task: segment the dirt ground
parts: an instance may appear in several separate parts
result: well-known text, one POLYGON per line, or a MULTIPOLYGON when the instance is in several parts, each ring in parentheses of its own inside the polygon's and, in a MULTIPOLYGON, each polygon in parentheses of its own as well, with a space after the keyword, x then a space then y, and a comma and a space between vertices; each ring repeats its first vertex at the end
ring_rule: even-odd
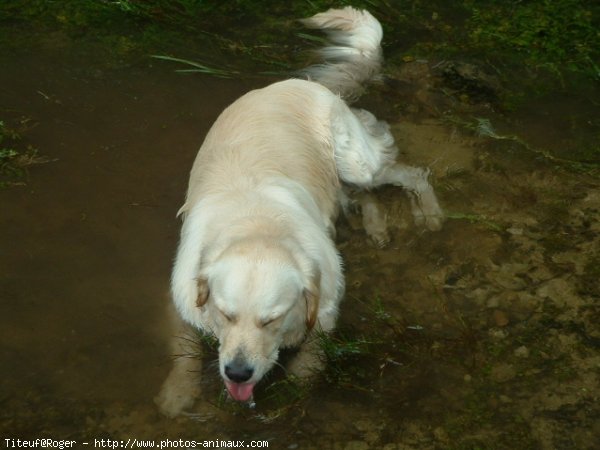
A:
POLYGON ((0 191, 1 363, 4 374, 0 386, 0 430, 3 437, 95 439, 265 439, 276 449, 397 450, 420 449, 592 449, 600 442, 599 373, 600 182, 598 177, 545 156, 541 147, 552 124, 503 121, 486 100, 441 95, 431 64, 412 62, 390 77, 397 82, 375 88, 363 104, 381 117, 390 119, 404 162, 428 167, 447 220, 441 232, 427 232, 414 227, 404 194, 390 187, 377 192, 390 224, 391 243, 381 250, 368 242, 358 213, 339 220, 338 246, 344 258, 348 289, 341 315, 338 343, 363 339, 358 351, 337 359, 315 384, 292 392, 284 383, 259 386, 255 409, 235 408, 220 399, 223 390, 213 365, 206 367, 204 397, 193 414, 172 421, 159 416, 152 400, 170 366, 162 320, 170 267, 180 225, 174 216, 182 201, 189 167, 204 134, 221 109, 252 85, 200 76, 184 78, 146 62, 133 67, 106 70, 66 59, 36 55, 2 61, 0 101, 3 117, 31 124, 23 138, 54 162, 30 168, 28 183, 0 191), (474 117, 494 117, 507 135, 480 135, 470 126, 474 117))

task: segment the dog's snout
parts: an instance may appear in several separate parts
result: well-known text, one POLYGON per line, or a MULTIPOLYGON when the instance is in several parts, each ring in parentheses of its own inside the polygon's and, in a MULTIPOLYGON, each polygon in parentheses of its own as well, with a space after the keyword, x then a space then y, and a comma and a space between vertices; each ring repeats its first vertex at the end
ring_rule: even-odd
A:
POLYGON ((252 376, 254 372, 253 368, 249 367, 247 363, 241 358, 236 358, 230 363, 225 366, 225 375, 232 381, 236 383, 242 383, 248 381, 252 376))

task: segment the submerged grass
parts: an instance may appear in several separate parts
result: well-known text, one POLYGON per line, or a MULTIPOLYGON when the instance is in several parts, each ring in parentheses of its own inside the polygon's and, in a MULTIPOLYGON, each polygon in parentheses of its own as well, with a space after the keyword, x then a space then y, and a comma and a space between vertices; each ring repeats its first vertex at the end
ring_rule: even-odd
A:
MULTIPOLYGON (((21 131, 6 126, 4 121, 0 121, 0 188, 6 188, 12 186, 25 185, 28 175, 28 168, 33 165, 46 163, 51 161, 49 158, 39 155, 38 150, 30 145, 23 145, 21 131)), ((21 124, 24 130, 29 119, 21 119, 21 124)))
POLYGON ((490 120, 486 118, 478 117, 466 119, 452 115, 445 115, 443 120, 448 123, 470 131, 479 136, 501 141, 507 141, 516 143, 521 148, 531 154, 557 166, 563 167, 573 171, 595 175, 600 173, 600 142, 596 143, 599 147, 593 149, 589 152, 595 156, 596 160, 591 159, 586 161, 562 158, 544 149, 534 147, 517 135, 508 135, 498 134, 495 130, 490 120))
POLYGON ((176 72, 183 73, 201 73, 210 75, 221 78, 233 78, 240 75, 240 72, 232 69, 226 69, 213 67, 200 63, 184 59, 161 55, 151 55, 152 58, 174 62, 179 63, 193 67, 193 69, 182 69, 176 70, 176 72))
POLYGON ((469 222, 469 223, 482 225, 491 230, 497 232, 503 232, 506 227, 494 221, 483 215, 479 214, 474 214, 455 212, 448 212, 446 215, 447 218, 453 220, 464 220, 469 222))

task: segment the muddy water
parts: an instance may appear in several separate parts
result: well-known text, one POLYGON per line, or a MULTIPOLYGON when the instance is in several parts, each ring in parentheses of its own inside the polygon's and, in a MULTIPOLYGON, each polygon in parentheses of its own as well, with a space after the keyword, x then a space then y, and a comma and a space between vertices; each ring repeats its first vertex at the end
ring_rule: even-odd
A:
MULTIPOLYGON (((32 170, 27 185, 1 192, 2 351, 0 356, 4 374, 2 399, 17 413, 36 413, 80 400, 92 405, 149 404, 167 368, 160 327, 172 258, 180 225, 174 215, 185 191, 187 173, 207 128, 221 110, 246 89, 245 83, 174 77, 171 71, 112 70, 109 74, 66 61, 55 62, 34 57, 13 60, 2 67, 2 116, 13 123, 25 117, 28 121, 27 141, 53 161, 32 170)), ((29 433, 38 428, 17 424, 29 433)))
POLYGON ((339 220, 339 247, 346 262, 348 290, 340 322, 340 341, 361 340, 360 352, 344 351, 315 385, 299 392, 280 385, 258 389, 255 409, 236 408, 220 400, 222 389, 213 365, 206 365, 204 397, 192 415, 169 421, 159 415, 152 401, 169 369, 163 319, 169 271, 180 227, 174 216, 183 198, 189 167, 207 129, 224 107, 252 86, 248 83, 178 75, 145 62, 121 69, 98 68, 67 57, 45 59, 37 55, 5 60, 0 77, 0 107, 3 120, 28 119, 24 139, 53 161, 30 169, 28 184, 0 191, 0 364, 3 374, 0 391, 2 437, 73 439, 83 442, 101 438, 269 440, 269 448, 400 449, 468 448, 593 448, 599 437, 598 374, 600 369, 598 315, 600 182, 588 174, 574 174, 513 143, 482 138, 435 118, 409 114, 392 126, 407 163, 431 166, 436 189, 449 218, 442 232, 427 233, 413 227, 403 195, 394 188, 378 192, 391 228, 392 243, 382 250, 368 244, 357 214, 339 220))

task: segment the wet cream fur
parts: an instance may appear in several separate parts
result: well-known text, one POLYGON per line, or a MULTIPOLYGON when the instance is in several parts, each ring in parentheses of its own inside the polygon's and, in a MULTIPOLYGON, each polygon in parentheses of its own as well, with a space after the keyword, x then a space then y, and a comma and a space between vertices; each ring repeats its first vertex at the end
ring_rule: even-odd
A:
POLYGON ((241 352, 255 370, 251 382, 257 382, 275 363, 280 348, 299 346, 306 338, 311 302, 316 302, 316 328, 325 331, 333 330, 344 285, 340 258, 332 240, 333 220, 337 211, 337 194, 340 187, 335 164, 334 143, 329 126, 332 104, 342 101, 317 83, 299 80, 288 80, 247 94, 226 110, 211 129, 192 169, 187 200, 181 211, 185 219, 172 279, 172 293, 178 311, 184 320, 195 327, 215 335, 220 343, 220 370, 225 379, 224 365, 241 352), (209 297, 203 306, 198 306, 199 289, 208 289, 209 297))
MULTIPOLYGON (((313 81, 295 79, 279 82, 244 95, 222 113, 207 135, 192 168, 186 200, 180 211, 184 219, 179 246, 172 275, 172 295, 180 322, 175 318, 175 333, 186 333, 185 326, 212 334, 219 340, 219 365, 222 378, 227 381, 224 366, 241 357, 254 371, 247 383, 257 383, 274 366, 281 348, 299 347, 300 351, 287 370, 304 377, 320 368, 322 363, 315 337, 316 332, 329 332, 334 328, 344 288, 341 259, 334 245, 334 224, 342 194, 342 182, 363 190, 386 183, 403 186, 413 194, 415 220, 432 229, 440 228, 443 216, 427 179, 428 171, 398 164, 395 160, 397 151, 387 125, 365 110, 351 110, 339 95, 348 93, 349 87, 373 75, 380 64, 381 25, 368 13, 346 8, 316 15, 312 24, 318 28, 334 27, 343 34, 331 37, 341 42, 342 47, 328 47, 356 50, 338 78, 340 89, 336 91, 335 65, 318 67, 313 81), (359 64, 364 75, 354 78, 347 76, 353 65, 359 64), (324 85, 317 82, 324 70, 327 75, 324 85)), ((156 400, 163 413, 173 417, 189 406, 199 394, 200 360, 179 357, 156 400)), ((382 232, 376 208, 373 213, 378 234, 382 232)), ((175 344, 173 352, 184 351, 175 344)))

